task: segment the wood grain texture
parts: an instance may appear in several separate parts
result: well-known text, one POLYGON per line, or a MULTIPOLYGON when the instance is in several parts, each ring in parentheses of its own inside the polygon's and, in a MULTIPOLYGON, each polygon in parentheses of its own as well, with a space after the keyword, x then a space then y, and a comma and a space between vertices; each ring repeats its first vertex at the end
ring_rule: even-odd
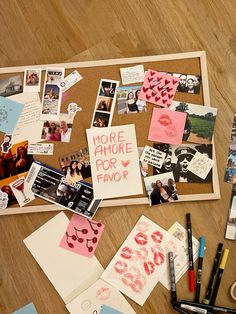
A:
MULTIPOLYGON (((236 92, 235 78, 236 74, 236 5, 234 0, 217 0, 191 1, 151 0, 147 1, 135 0, 119 1, 97 0, 31 0, 1 0, 0 7, 1 30, 0 32, 0 67, 64 62, 140 56, 201 50, 205 50, 207 54, 208 71, 211 105, 219 108, 215 132, 216 154, 221 191, 221 200, 183 203, 166 205, 150 208, 146 205, 104 208, 97 213, 96 218, 105 224, 105 232, 95 254, 105 268, 142 213, 166 229, 177 220, 182 224, 185 224, 185 212, 191 212, 193 223, 193 234, 197 237, 205 234, 207 248, 204 262, 202 296, 203 297, 209 277, 217 243, 221 241, 230 249, 229 259, 223 277, 216 304, 236 308, 236 303, 229 297, 229 287, 236 278, 235 262, 236 258, 235 242, 223 239, 231 191, 231 185, 223 182, 233 114, 236 110, 235 100, 236 92)), ((40 314, 67 313, 62 300, 24 245, 22 240, 55 215, 55 212, 41 213, 0 217, 0 314, 7 314, 32 301, 40 314)), ((160 313, 175 313, 170 306, 169 292, 158 284, 142 308, 129 300, 136 312, 141 314, 160 313)), ((194 298, 188 292, 187 285, 188 281, 186 274, 177 285, 179 298, 194 298)))

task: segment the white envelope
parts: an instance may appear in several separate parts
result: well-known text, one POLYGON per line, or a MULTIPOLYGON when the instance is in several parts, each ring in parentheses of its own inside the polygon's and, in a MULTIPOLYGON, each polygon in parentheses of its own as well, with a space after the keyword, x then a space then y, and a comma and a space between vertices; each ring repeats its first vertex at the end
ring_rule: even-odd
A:
POLYGON ((69 220, 65 214, 61 212, 38 229, 25 239, 24 242, 27 247, 36 260, 66 304, 94 283, 99 278, 103 271, 103 268, 95 256, 88 258, 71 252, 60 247, 59 244, 66 230, 69 220))
POLYGON ((121 293, 115 288, 109 284, 100 279, 90 287, 68 304, 66 306, 68 310, 71 314, 89 314, 99 312, 103 304, 109 305, 111 307, 125 314, 134 314, 136 313, 129 304, 121 293))

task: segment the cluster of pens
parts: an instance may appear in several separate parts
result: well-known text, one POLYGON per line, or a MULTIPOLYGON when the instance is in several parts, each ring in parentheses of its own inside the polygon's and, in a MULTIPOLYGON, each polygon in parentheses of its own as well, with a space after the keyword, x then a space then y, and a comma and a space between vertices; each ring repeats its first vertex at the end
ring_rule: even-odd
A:
POLYGON ((171 301, 173 308, 177 311, 181 313, 190 313, 190 312, 206 314, 209 313, 236 313, 236 309, 232 309, 224 307, 214 306, 223 273, 229 253, 228 249, 223 249, 223 244, 219 243, 213 266, 209 283, 206 294, 204 300, 200 304, 200 294, 202 274, 202 269, 204 253, 205 243, 205 237, 200 237, 200 243, 198 265, 197 273, 196 286, 195 287, 194 278, 193 253, 192 244, 192 238, 191 217, 189 213, 186 214, 187 222, 188 244, 189 266, 189 288, 191 292, 195 291, 195 297, 194 301, 190 301, 184 300, 178 301, 177 297, 175 279, 174 256, 173 252, 169 252, 169 265, 170 269, 171 291, 171 301))

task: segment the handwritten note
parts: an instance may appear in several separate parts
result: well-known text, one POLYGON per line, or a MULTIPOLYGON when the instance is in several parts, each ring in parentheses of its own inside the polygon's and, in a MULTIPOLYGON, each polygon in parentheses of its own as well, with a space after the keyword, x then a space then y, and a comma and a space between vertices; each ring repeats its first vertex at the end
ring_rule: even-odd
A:
POLYGON ((141 178, 139 167, 139 160, 138 153, 135 130, 135 126, 131 124, 132 125, 116 126, 107 128, 93 129, 87 129, 87 134, 90 156, 94 195, 95 199, 104 198, 109 198, 141 194, 143 194, 141 178))
POLYGON ((174 98, 179 81, 179 78, 173 77, 156 71, 148 70, 145 76, 145 79, 139 97, 139 99, 148 101, 151 103, 159 105, 165 107, 169 107, 171 104, 174 98))
POLYGON ((158 150, 152 147, 146 145, 140 158, 140 161, 144 162, 150 165, 160 169, 161 168, 166 156, 166 154, 165 153, 158 150))
POLYGON ((196 152, 189 164, 187 168, 190 171, 196 175, 204 180, 207 176, 213 166, 214 162, 214 161, 205 155, 199 152, 196 152))
POLYGON ((138 82, 143 82, 144 80, 145 75, 144 70, 144 66, 142 65, 136 65, 136 66, 124 68, 121 68, 120 70, 122 82, 123 85, 130 84, 138 82))

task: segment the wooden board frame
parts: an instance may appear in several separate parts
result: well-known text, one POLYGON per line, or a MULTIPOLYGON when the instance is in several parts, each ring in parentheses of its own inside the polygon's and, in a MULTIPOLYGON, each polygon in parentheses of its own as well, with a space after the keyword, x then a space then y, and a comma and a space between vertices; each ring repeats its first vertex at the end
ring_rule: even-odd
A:
MULTIPOLYGON (((198 51, 196 52, 191 52, 172 54, 137 57, 114 59, 91 61, 74 62, 68 63, 51 64, 41 65, 21 66, 0 68, 0 74, 7 74, 20 72, 24 72, 25 68, 30 69, 41 68, 39 69, 44 70, 48 67, 64 67, 65 69, 76 68, 82 68, 104 66, 110 66, 122 64, 122 65, 127 64, 127 66, 132 66, 132 64, 142 63, 156 61, 166 61, 186 59, 195 58, 199 58, 200 62, 201 76, 203 92, 204 106, 210 106, 210 100, 208 80, 206 56, 205 51, 198 51)), ((220 199, 220 191, 215 151, 214 138, 213 139, 213 157, 214 163, 212 175, 212 193, 192 194, 179 196, 179 201, 190 201, 213 200, 220 199)), ((28 213, 33 212, 56 211, 63 209, 57 205, 40 205, 21 207, 8 208, 3 212, 0 213, 0 215, 9 214, 28 213)), ((101 207, 148 204, 148 197, 143 197, 139 198, 133 198, 111 199, 102 201, 101 207)))

